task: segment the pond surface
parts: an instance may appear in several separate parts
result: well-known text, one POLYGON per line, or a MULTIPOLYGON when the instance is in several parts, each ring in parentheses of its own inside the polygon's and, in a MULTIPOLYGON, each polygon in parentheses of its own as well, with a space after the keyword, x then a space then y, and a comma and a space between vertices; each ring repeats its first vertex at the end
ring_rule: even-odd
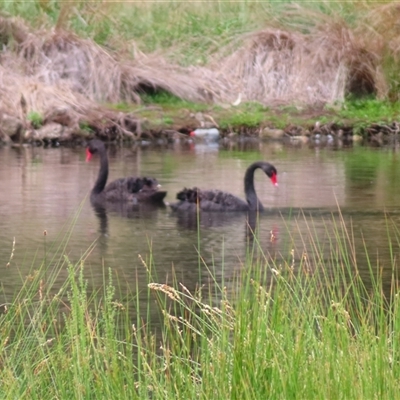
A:
MULTIPOLYGON (((148 280, 143 262, 153 263, 154 280, 160 283, 171 282, 173 273, 190 290, 211 280, 209 268, 219 281, 224 275, 224 284, 243 267, 248 249, 249 230, 246 213, 202 214, 198 226, 196 217, 173 213, 169 208, 143 209, 127 214, 118 210, 98 214, 91 206, 88 195, 98 173, 98 159, 85 163, 85 148, 0 148, 0 259, 2 299, 8 300, 21 288, 21 277, 28 276, 32 268, 39 266, 45 256, 49 261, 56 251, 52 247, 63 243, 65 250, 57 252, 66 254, 74 264, 95 241, 95 246, 86 257, 85 268, 92 288, 99 288, 104 280, 105 269, 112 268, 117 285, 122 292, 146 289, 148 280), (16 250, 10 263, 14 237, 16 250), (63 235, 71 233, 67 241, 63 235)), ((230 192, 243 198, 243 178, 246 167, 253 161, 264 160, 273 163, 278 171, 279 187, 275 188, 261 172, 256 173, 256 190, 267 211, 259 219, 259 246, 267 257, 289 260, 292 248, 298 261, 313 241, 323 247, 333 239, 340 220, 339 207, 355 247, 360 272, 365 278, 369 275, 364 246, 364 242, 374 264, 382 267, 384 276, 391 277, 391 259, 388 241, 388 229, 395 243, 395 227, 400 221, 400 163, 398 152, 389 149, 355 148, 341 150, 286 146, 276 143, 256 143, 250 141, 232 145, 178 144, 169 147, 152 145, 124 147, 109 146, 110 169, 109 180, 130 175, 155 176, 168 192, 166 201, 173 202, 177 192, 184 187, 216 188, 230 192)), ((58 275, 55 288, 63 283, 67 272, 58 275)), ((394 246, 394 257, 400 250, 394 246)), ((323 256, 329 258, 329 248, 323 256)))

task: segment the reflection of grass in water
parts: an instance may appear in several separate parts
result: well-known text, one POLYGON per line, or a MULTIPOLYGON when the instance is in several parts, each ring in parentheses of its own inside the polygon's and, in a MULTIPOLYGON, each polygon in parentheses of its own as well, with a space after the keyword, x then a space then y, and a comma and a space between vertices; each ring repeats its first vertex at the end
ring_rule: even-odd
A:
MULTIPOLYGON (((209 288, 189 289, 175 279, 169 284, 156 283, 152 255, 143 264, 149 276, 147 311, 132 324, 131 308, 142 308, 138 297, 129 296, 123 304, 119 299, 123 294, 116 292, 110 274, 104 276, 104 288, 90 297, 84 274, 85 255, 74 265, 64 256, 65 246, 61 247, 57 264, 48 263, 47 272, 43 265, 24 281, 24 286, 0 317, 1 392, 3 398, 153 398, 211 399, 318 398, 395 398, 400 371, 397 350, 400 323, 399 302, 395 270, 395 259, 400 237, 398 230, 388 220, 388 241, 392 256, 392 264, 378 270, 369 260, 369 285, 365 284, 358 273, 356 251, 351 230, 341 220, 334 222, 335 230, 326 233, 326 240, 316 237, 312 223, 300 233, 304 243, 298 248, 288 245, 287 255, 276 255, 273 259, 264 253, 256 237, 251 253, 252 262, 247 261, 236 276, 225 268, 222 287, 214 278, 209 288), (69 275, 56 295, 50 295, 52 279, 45 272, 55 274, 66 267, 69 275), (160 332, 153 333, 150 321, 156 304, 165 320, 160 332), (384 289, 382 277, 386 273, 392 274, 390 290, 384 289)), ((296 232, 286 232, 294 240, 296 232)))
POLYGON ((398 185, 391 185, 390 182, 395 182, 399 180, 399 173, 397 163, 397 153, 389 151, 383 156, 381 152, 376 151, 375 149, 362 148, 360 149, 353 149, 352 152, 344 157, 344 164, 346 171, 345 175, 348 182, 346 191, 364 189, 370 189, 373 196, 386 196, 389 201, 391 197, 394 204, 397 198, 400 194, 398 185))
POLYGON ((372 149, 366 149, 362 148, 359 152, 356 148, 350 156, 345 158, 346 178, 354 185, 358 187, 369 187, 376 178, 382 163, 387 162, 380 154, 372 149))

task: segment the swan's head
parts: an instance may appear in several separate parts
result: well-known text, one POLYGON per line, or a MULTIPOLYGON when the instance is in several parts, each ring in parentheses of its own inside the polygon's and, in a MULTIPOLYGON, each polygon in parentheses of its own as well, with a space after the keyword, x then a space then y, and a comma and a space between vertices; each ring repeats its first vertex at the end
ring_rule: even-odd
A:
POLYGON ((89 162, 94 154, 100 151, 105 151, 105 146, 103 142, 99 140, 95 139, 94 139, 89 142, 87 147, 86 150, 86 162, 89 162))
POLYGON ((271 180, 271 181, 274 186, 278 186, 277 175, 277 171, 275 167, 273 165, 266 163, 263 168, 263 169, 266 174, 271 180))

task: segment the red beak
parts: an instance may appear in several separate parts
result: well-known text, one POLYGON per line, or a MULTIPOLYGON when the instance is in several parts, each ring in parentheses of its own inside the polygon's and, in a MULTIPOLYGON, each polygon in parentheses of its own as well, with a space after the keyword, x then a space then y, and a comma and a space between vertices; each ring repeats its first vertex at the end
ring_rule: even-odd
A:
POLYGON ((277 174, 274 173, 271 177, 271 179, 270 177, 271 181, 274 186, 278 186, 277 178, 277 174))
POLYGON ((89 150, 90 149, 86 149, 86 162, 89 162, 91 160, 92 154, 89 150))

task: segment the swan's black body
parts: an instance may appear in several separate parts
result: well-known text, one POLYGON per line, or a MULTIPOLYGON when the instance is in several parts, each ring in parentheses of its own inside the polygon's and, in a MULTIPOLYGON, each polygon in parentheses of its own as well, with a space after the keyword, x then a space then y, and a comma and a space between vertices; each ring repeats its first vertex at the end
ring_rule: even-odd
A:
POLYGON ((86 159, 88 162, 93 154, 98 154, 100 158, 100 167, 98 177, 94 186, 91 192, 91 199, 92 203, 99 205, 110 203, 125 203, 134 205, 145 202, 162 203, 166 195, 166 191, 158 191, 159 185, 156 179, 143 177, 133 177, 121 178, 111 182, 106 186, 108 175, 108 158, 106 149, 104 143, 99 140, 95 139, 90 141, 86 149, 87 155, 86 159))
POLYGON ((244 184, 246 199, 245 201, 229 193, 218 190, 201 190, 197 188, 188 189, 186 188, 177 194, 177 198, 179 202, 171 204, 171 209, 179 211, 197 211, 197 209, 205 211, 262 211, 263 207, 256 194, 254 186, 254 174, 255 170, 260 169, 269 177, 274 185, 277 185, 277 171, 274 166, 266 162, 259 161, 252 164, 247 168, 244 179, 244 184))

